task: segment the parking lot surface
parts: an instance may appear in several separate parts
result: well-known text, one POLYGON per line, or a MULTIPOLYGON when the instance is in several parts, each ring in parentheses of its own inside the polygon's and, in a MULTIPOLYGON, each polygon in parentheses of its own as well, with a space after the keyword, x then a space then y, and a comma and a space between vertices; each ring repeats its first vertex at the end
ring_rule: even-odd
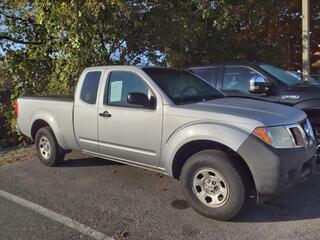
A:
MULTIPOLYGON (((24 161, 0 167, 0 190, 29 202, 55 214, 72 220, 108 237, 122 239, 261 239, 319 239, 320 225, 320 171, 316 170, 314 177, 310 181, 301 184, 284 195, 265 204, 259 206, 251 205, 242 217, 232 222, 220 222, 202 217, 192 210, 185 202, 181 192, 179 182, 170 178, 157 173, 96 158, 91 157, 75 152, 66 156, 66 160, 61 166, 53 168, 46 167, 37 160, 24 161)), ((4 197, 0 195, 0 239, 95 239, 93 237, 43 214, 4 197)))

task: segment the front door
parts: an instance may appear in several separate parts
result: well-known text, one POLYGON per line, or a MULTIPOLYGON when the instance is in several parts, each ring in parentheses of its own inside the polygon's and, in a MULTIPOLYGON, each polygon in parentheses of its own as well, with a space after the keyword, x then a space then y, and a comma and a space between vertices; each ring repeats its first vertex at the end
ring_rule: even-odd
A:
POLYGON ((251 79, 258 75, 262 77, 266 81, 270 81, 264 76, 258 72, 254 69, 248 66, 227 66, 224 68, 223 85, 223 92, 227 94, 227 96, 232 96, 247 97, 265 100, 268 101, 275 102, 278 100, 276 94, 270 94, 270 95, 251 93, 250 90, 249 83, 251 79))
POLYGON ((157 167, 160 157, 162 130, 162 106, 161 99, 138 73, 127 71, 113 71, 109 73, 105 83, 103 102, 100 103, 99 108, 98 129, 100 153, 105 156, 110 157, 129 162, 133 162, 157 167), (128 103, 128 93, 140 93, 145 94, 155 107, 154 109, 128 103))

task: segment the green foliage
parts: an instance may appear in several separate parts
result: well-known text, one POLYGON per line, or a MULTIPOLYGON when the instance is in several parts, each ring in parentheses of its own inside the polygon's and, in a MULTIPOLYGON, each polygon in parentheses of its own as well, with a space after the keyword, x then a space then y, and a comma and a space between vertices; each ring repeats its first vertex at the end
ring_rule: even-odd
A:
MULTIPOLYGON (((24 95, 43 95, 72 94, 78 77, 84 68, 95 65, 152 63, 158 65, 181 67, 191 64, 238 60, 255 60, 272 63, 287 68, 300 68, 301 64, 301 0, 270 1, 254 0, 189 0, 185 1, 153 0, 143 1, 137 0, 3 0, 0 3, 0 55, 3 59, 0 69, 1 104, 0 111, 0 134, 12 135, 14 123, 12 108, 17 97, 24 95)), ((313 51, 319 51, 318 43, 320 32, 319 22, 320 14, 319 9, 320 5, 317 0, 311 0, 313 21, 311 23, 313 51)))

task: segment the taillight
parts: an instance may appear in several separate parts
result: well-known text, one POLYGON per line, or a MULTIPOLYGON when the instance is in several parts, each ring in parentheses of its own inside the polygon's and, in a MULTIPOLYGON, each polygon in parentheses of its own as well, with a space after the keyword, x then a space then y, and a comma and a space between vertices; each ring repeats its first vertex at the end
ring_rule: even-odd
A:
POLYGON ((15 109, 14 109, 16 120, 18 118, 18 114, 19 110, 18 101, 16 101, 15 104, 15 109))

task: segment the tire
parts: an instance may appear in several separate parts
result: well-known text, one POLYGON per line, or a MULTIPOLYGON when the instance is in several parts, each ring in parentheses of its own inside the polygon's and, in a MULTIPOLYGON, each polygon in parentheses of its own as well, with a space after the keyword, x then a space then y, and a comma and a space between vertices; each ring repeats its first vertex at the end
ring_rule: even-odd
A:
POLYGON ((38 157, 43 164, 47 166, 55 166, 59 164, 64 158, 65 154, 64 153, 58 144, 53 132, 52 131, 49 127, 45 127, 38 130, 35 137, 35 145, 38 157))
POLYGON ((218 150, 204 150, 193 155, 187 160, 182 169, 180 178, 184 194, 187 200, 194 210, 200 214, 213 219, 225 221, 237 218, 244 209, 249 198, 250 190, 249 179, 243 167, 239 164, 236 165, 226 153, 218 150))

